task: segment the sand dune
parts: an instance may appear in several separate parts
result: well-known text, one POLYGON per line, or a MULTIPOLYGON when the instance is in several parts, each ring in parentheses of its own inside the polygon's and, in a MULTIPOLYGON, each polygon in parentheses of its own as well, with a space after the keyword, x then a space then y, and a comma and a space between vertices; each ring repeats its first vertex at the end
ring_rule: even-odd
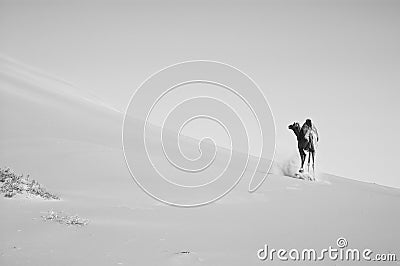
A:
MULTIPOLYGON (((345 237, 349 243, 349 247, 362 249, 367 248, 380 253, 395 253, 400 257, 399 248, 398 212, 400 204, 400 191, 396 189, 354 181, 341 177, 320 173, 317 182, 309 182, 284 176, 278 171, 270 175, 260 189, 253 193, 247 191, 250 176, 247 171, 237 188, 221 200, 207 206, 198 208, 175 208, 156 201, 143 192, 133 181, 126 166, 121 148, 121 136, 122 114, 101 101, 73 88, 68 84, 14 64, 3 62, 0 73, 1 124, 0 139, 0 163, 20 173, 28 173, 61 197, 60 201, 33 200, 21 198, 15 199, 0 198, 1 218, 0 265, 242 265, 285 264, 302 265, 316 262, 302 262, 260 261, 257 257, 257 251, 267 243, 271 248, 299 249, 308 248, 321 249, 336 245, 338 237, 345 237), (42 221, 41 215, 51 210, 57 210, 78 215, 89 220, 89 224, 83 228, 42 221)), ((335 265, 348 264, 365 265, 366 262, 346 262, 325 260, 320 265, 335 265)), ((184 149, 194 152, 195 141, 187 137, 184 149)), ((369 265, 381 265, 386 263, 368 262, 369 265)), ((391 266, 397 262, 388 262, 391 266)))

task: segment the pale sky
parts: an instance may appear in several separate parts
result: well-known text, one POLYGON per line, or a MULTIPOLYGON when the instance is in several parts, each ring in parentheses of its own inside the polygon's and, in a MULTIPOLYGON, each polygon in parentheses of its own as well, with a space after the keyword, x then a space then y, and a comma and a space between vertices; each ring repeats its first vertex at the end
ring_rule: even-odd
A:
POLYGON ((254 80, 267 97, 275 118, 278 144, 284 150, 296 151, 296 142, 294 136, 286 127, 294 121, 304 122, 307 117, 312 118, 319 130, 321 139, 317 157, 317 167, 322 171, 359 180, 391 186, 400 187, 400 178, 396 164, 400 162, 398 137, 400 108, 398 103, 400 94, 400 1, 394 1, 220 1, 94 1, 0 1, 0 54, 14 59, 75 84, 83 90, 89 90, 119 110, 124 110, 132 93, 150 75, 169 65, 189 60, 205 59, 223 62, 239 68, 254 80))

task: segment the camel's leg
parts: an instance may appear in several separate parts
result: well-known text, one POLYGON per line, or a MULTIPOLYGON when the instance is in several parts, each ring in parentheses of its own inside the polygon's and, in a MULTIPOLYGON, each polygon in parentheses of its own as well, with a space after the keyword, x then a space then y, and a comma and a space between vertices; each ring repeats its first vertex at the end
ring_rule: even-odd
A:
POLYGON ((315 151, 313 151, 312 154, 312 161, 313 175, 315 178, 315 151))
POLYGON ((310 171, 310 163, 311 155, 311 151, 309 151, 308 154, 308 174, 310 171))
POLYGON ((303 166, 304 168, 305 159, 306 155, 303 149, 301 148, 299 148, 299 151, 301 159, 301 167, 299 171, 300 172, 302 173, 304 171, 303 166))

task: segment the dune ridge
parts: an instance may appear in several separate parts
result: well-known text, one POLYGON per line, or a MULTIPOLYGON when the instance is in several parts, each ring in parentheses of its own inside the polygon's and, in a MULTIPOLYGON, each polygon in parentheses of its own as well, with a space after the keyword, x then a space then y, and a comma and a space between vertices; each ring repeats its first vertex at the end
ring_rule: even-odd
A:
MULTIPOLYGON (((369 248, 378 253, 395 253, 400 257, 398 250, 400 235, 398 228, 398 208, 400 204, 400 190, 355 181, 318 172, 318 182, 310 182, 283 176, 291 174, 296 165, 292 159, 275 164, 263 185, 254 193, 248 193, 248 173, 234 190, 216 203, 193 209, 172 207, 157 201, 145 194, 135 183, 129 174, 121 150, 121 136, 122 114, 93 99, 88 101, 77 92, 69 92, 69 85, 53 79, 50 87, 42 88, 42 83, 17 71, 12 75, 1 67, 0 76, 1 121, 0 142, 0 161, 20 173, 31 174, 50 190, 61 197, 63 201, 34 201, 22 198, 10 199, 0 198, 1 220, 0 265, 230 265, 260 265, 270 263, 257 259, 257 251, 266 244, 273 248, 310 248, 321 249, 333 246, 339 237, 345 237, 352 248, 369 248), (45 223, 41 217, 52 210, 68 213, 72 213, 88 219, 90 223, 84 227, 69 227, 56 223, 45 223), (59 85, 63 88, 49 88, 59 85)), ((197 140, 185 138, 183 148, 190 152, 197 152, 197 140)), ((315 265, 314 261, 283 262, 276 259, 272 265, 315 265)), ((393 265, 397 262, 369 262, 368 265, 393 265)), ((320 265, 337 265, 343 262, 326 260, 320 265)), ((364 261, 348 263, 352 265, 366 265, 364 261)), ((258 174, 265 174, 268 169, 258 169, 258 174)), ((34 71, 29 70, 29 75, 37 75, 34 71)))

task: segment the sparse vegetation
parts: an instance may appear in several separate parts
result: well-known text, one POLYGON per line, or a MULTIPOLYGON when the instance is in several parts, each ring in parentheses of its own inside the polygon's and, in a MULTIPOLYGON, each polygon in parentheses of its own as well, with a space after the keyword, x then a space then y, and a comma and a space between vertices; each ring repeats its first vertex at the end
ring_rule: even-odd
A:
POLYGON ((11 198, 18 194, 24 194, 24 193, 35 196, 38 196, 45 199, 53 199, 58 200, 59 198, 58 196, 47 191, 37 180, 31 179, 29 175, 23 176, 25 175, 18 175, 13 171, 9 168, 0 168, 0 193, 6 197, 11 198))
POLYGON ((49 211, 46 215, 42 215, 42 218, 46 221, 53 221, 61 224, 79 226, 84 226, 86 225, 90 222, 86 219, 81 218, 76 215, 68 215, 61 212, 53 211, 49 211))

